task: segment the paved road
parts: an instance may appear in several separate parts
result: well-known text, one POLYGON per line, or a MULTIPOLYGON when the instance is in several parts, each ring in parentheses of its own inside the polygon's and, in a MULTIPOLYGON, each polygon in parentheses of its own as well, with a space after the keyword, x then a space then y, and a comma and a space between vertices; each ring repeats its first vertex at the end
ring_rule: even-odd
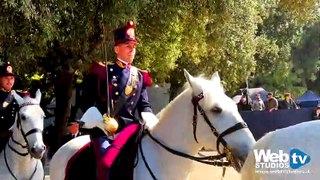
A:
MULTIPOLYGON (((192 180, 218 180, 222 179, 222 167, 215 167, 197 163, 197 164, 190 178, 192 180)), ((225 176, 223 179, 226 180, 241 180, 240 174, 239 174, 232 168, 228 167, 226 170, 225 176)))

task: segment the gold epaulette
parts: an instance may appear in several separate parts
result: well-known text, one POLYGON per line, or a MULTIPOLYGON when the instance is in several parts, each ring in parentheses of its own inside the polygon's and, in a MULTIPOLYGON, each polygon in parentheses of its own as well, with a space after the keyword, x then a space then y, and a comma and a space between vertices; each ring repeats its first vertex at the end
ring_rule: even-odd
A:
POLYGON ((96 61, 97 63, 98 64, 104 67, 107 65, 105 64, 109 65, 113 65, 115 63, 110 61, 104 62, 100 61, 96 61))
POLYGON ((116 63, 109 61, 107 61, 106 64, 109 65, 114 65, 116 63))

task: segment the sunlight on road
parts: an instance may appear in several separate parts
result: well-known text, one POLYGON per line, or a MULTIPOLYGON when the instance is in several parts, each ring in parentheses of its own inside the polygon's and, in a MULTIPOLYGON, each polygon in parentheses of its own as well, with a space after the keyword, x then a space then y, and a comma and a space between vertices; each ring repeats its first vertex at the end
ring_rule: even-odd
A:
MULTIPOLYGON (((193 171, 191 175, 190 180, 218 180, 222 179, 222 171, 223 173, 222 167, 216 167, 203 164, 199 163, 196 163, 195 169, 193 171)), ((232 168, 231 167, 227 167, 225 177, 224 176, 223 180, 241 180, 241 177, 239 173, 232 168)))

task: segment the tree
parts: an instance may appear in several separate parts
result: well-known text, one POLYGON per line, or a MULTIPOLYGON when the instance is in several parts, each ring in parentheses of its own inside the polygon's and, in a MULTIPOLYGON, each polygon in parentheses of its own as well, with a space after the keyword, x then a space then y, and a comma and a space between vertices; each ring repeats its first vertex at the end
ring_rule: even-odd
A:
POLYGON ((255 79, 253 80, 253 84, 258 85, 262 85, 268 90, 280 92, 288 91, 298 95, 302 93, 306 89, 301 84, 301 79, 297 74, 298 71, 293 70, 292 60, 291 56, 292 48, 300 42, 304 29, 303 27, 312 24, 317 19, 318 15, 317 11, 319 2, 313 1, 295 1, 294 3, 284 0, 277 1, 273 0, 267 0, 261 2, 261 17, 263 21, 259 26, 257 33, 259 38, 260 48, 256 55, 257 65, 257 70, 255 79))
POLYGON ((230 92, 234 91, 239 84, 246 79, 246 75, 243 75, 243 68, 247 69, 247 74, 254 70, 254 58, 253 58, 255 46, 254 39, 254 35, 256 27, 257 11, 255 10, 257 5, 254 1, 229 2, 215 1, 191 1, 174 1, 168 4, 167 1, 148 4, 146 8, 141 13, 139 17, 143 27, 143 31, 141 40, 143 44, 141 55, 147 61, 140 63, 153 68, 149 68, 156 76, 156 80, 160 82, 166 81, 171 83, 171 97, 173 98, 179 89, 183 84, 184 80, 182 68, 186 68, 193 74, 198 74, 203 73, 207 75, 212 74, 212 71, 219 71, 227 86, 226 87, 230 92))
POLYGON ((300 43, 295 47, 293 48, 293 52, 292 56, 294 68, 296 72, 302 79, 302 85, 308 89, 319 92, 320 86, 320 44, 319 39, 320 41, 320 33, 319 35, 320 27, 320 22, 317 23, 310 27, 306 28, 300 43))
POLYGON ((47 79, 49 84, 53 84, 57 104, 56 115, 56 133, 57 141, 54 145, 53 150, 57 149, 61 143, 61 137, 65 134, 67 121, 70 113, 70 101, 73 82, 75 72, 84 64, 89 64, 92 59, 103 59, 105 51, 109 51, 113 48, 106 49, 108 42, 110 42, 112 29, 119 25, 130 17, 135 17, 144 1, 104 1, 100 0, 94 1, 72 1, 51 0, 43 2, 28 0, 5 0, 0 3, 1 20, 0 37, 1 38, 0 51, 4 61, 10 60, 15 67, 20 67, 17 71, 21 78, 26 73, 31 75, 35 73, 44 74, 47 79), (40 66, 33 66, 36 64, 40 66))
POLYGON ((70 112, 70 103, 71 91, 75 82, 75 75, 79 76, 86 71, 92 60, 112 60, 114 56, 112 40, 112 30, 129 19, 133 20, 137 23, 138 53, 135 62, 140 68, 149 70, 157 83, 171 82, 171 97, 173 98, 184 82, 182 69, 187 68, 191 74, 212 74, 214 70, 219 72, 228 93, 233 94, 251 74, 255 74, 252 84, 262 84, 273 89, 283 90, 289 88, 294 88, 299 82, 301 77, 294 74, 303 70, 292 71, 291 57, 292 45, 297 48, 306 25, 310 26, 318 17, 317 13, 319 3, 315 0, 297 1, 293 2, 286 0, 266 0, 262 1, 250 0, 231 1, 211 0, 190 1, 170 0, 159 1, 151 0, 112 0, 108 1, 100 0, 91 1, 61 0, 49 0, 45 1, 29 0, 2 0, 0 4, 0 57, 2 61, 10 60, 21 78, 30 79, 36 74, 43 77, 38 85, 47 90, 54 87, 54 91, 45 91, 47 98, 53 92, 56 97, 57 103, 56 133, 58 138, 53 149, 58 148, 61 144, 60 140, 66 130, 66 125, 70 112))

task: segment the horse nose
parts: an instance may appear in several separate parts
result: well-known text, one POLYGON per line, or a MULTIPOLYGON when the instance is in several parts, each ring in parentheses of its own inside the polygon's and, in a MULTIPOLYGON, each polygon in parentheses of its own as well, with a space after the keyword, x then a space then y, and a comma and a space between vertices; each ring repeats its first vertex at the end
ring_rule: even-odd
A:
POLYGON ((35 146, 31 148, 31 152, 34 154, 41 154, 46 150, 46 146, 45 145, 41 145, 39 146, 35 146))

